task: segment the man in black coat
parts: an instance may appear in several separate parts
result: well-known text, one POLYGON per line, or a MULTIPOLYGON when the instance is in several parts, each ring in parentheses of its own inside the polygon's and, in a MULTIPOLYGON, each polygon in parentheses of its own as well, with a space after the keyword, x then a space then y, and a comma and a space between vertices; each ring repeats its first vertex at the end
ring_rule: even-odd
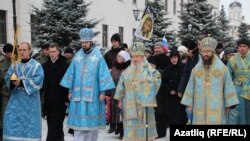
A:
MULTIPOLYGON (((155 109, 156 128, 157 129, 158 137, 159 138, 165 137, 166 135, 167 126, 165 113, 166 105, 166 96, 164 90, 164 86, 162 82, 159 90, 156 96, 157 107, 155 109)), ((163 51, 163 44, 160 42, 158 42, 154 44, 154 54, 151 58, 153 57, 156 62, 155 65, 157 70, 162 74, 163 74, 164 69, 169 65, 171 64, 170 59, 163 51)), ((149 59, 150 61, 150 58, 149 59)))
MULTIPOLYGON (((109 69, 111 70, 113 66, 117 56, 120 51, 122 50, 120 37, 118 33, 117 33, 113 35, 112 34, 111 40, 112 46, 110 50, 104 55, 104 58, 107 64, 109 69)), ((110 130, 109 128, 108 133, 112 133, 116 131, 116 127, 114 126, 117 124, 110 123, 110 130)), ((107 96, 111 96, 111 91, 108 91, 104 94, 107 96)), ((107 121, 108 123, 111 121, 107 121)))
POLYGON ((51 44, 49 48, 49 52, 50 60, 47 61, 43 66, 45 76, 44 81, 44 107, 45 115, 47 118, 48 132, 46 141, 64 141, 63 122, 66 114, 66 110, 67 108, 66 104, 68 100, 68 89, 64 88, 59 85, 61 80, 65 73, 68 67, 68 63, 67 63, 65 58, 59 55, 60 53, 59 46, 56 44, 51 44))
POLYGON ((117 55, 120 51, 121 50, 122 50, 121 46, 121 42, 120 37, 118 33, 117 33, 115 34, 111 37, 112 48, 111 46, 111 48, 104 56, 104 58, 109 68, 110 69, 111 69, 115 61, 117 55))

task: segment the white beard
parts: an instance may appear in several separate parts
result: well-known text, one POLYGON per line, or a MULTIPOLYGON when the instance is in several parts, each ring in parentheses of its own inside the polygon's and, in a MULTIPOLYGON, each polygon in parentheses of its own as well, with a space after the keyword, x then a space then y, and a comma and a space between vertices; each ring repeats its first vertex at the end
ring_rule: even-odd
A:
POLYGON ((134 72, 135 71, 140 71, 141 72, 143 70, 143 66, 144 62, 141 62, 136 64, 132 62, 131 65, 131 66, 134 72))

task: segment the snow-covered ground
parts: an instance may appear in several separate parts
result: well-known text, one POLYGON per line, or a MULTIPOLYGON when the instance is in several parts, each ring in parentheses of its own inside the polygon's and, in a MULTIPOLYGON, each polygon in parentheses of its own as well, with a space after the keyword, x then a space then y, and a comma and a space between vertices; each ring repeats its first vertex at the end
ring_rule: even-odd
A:
MULTIPOLYGON (((114 134, 107 134, 108 126, 106 130, 104 129, 99 131, 99 134, 98 141, 119 141, 119 137, 118 139, 119 136, 114 134)), ((47 124, 46 120, 42 119, 42 141, 45 141, 46 140, 47 132, 47 124)), ((68 128, 66 126, 66 120, 68 119, 65 119, 64 125, 65 141, 72 141, 73 138, 71 134, 68 134, 68 128)), ((167 138, 161 138, 163 139, 158 139, 154 141, 168 141, 167 138)))

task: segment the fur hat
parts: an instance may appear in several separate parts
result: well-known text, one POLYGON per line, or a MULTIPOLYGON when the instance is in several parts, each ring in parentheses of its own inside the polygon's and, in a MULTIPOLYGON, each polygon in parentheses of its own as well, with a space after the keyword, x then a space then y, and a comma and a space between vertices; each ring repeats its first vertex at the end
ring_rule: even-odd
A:
POLYGON ((4 45, 3 48, 3 52, 7 53, 12 52, 13 48, 13 45, 9 43, 8 43, 4 45))
POLYGON ((237 43, 238 47, 240 44, 244 44, 248 46, 249 47, 250 47, 250 43, 249 40, 243 38, 243 39, 238 40, 237 43))

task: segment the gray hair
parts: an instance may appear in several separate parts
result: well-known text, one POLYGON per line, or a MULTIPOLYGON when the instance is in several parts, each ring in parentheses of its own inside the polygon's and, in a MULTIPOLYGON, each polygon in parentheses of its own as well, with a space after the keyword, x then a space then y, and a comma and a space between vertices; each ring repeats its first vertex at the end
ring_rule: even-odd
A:
POLYGON ((21 45, 27 45, 29 50, 31 51, 31 44, 27 42, 22 42, 18 45, 20 46, 21 45))

